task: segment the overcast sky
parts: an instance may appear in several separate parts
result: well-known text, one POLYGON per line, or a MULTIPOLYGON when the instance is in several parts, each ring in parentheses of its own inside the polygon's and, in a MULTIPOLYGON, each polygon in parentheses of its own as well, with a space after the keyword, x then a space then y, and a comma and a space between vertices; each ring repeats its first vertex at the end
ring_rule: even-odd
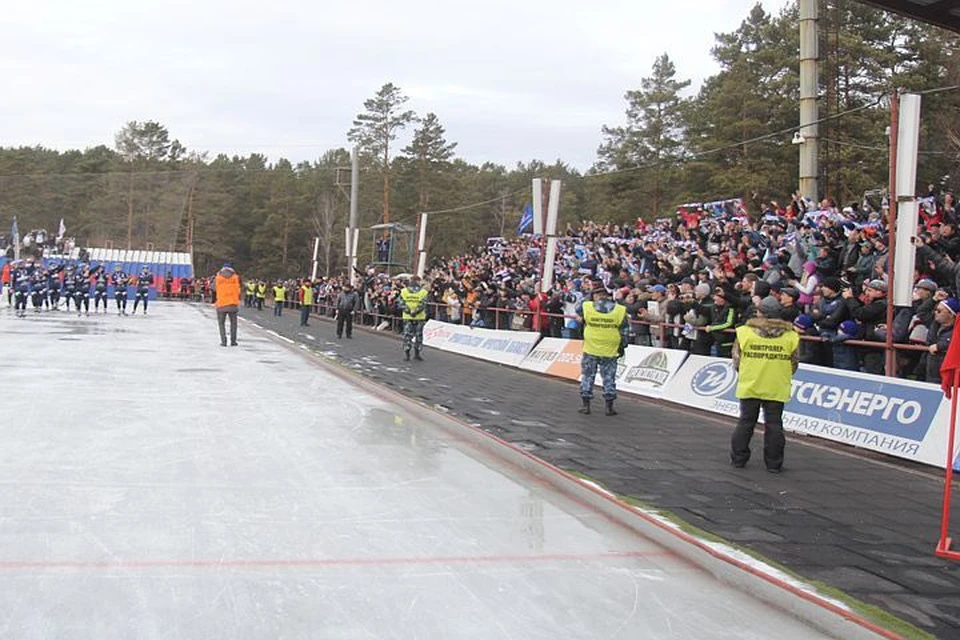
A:
MULTIPOLYGON (((114 134, 129 120, 157 120, 191 150, 244 155, 257 151, 274 159, 312 160, 328 148, 348 145, 346 134, 364 101, 389 81, 409 95, 408 107, 420 114, 436 112, 459 156, 473 163, 561 159, 583 170, 595 161, 601 126, 621 123, 624 111, 623 94, 650 73, 655 57, 666 51, 675 62, 679 77, 693 80, 693 87, 718 70, 710 55, 714 33, 735 30, 757 0, 489 0, 469 3, 458 0, 373 0, 322 2, 299 0, 34 0, 5 3, 0 21, 0 67, 5 72, 0 102, 0 146, 40 145, 61 149, 113 144, 114 134)), ((761 0, 766 11, 777 14, 790 0, 761 0)))

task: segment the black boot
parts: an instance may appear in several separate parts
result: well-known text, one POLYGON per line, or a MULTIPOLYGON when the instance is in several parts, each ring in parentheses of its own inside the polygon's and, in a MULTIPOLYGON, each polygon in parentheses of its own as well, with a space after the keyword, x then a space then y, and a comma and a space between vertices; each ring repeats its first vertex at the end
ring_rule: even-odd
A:
POLYGON ((582 407, 578 411, 579 413, 588 415, 591 413, 590 404, 590 399, 586 398, 582 398, 582 407))
POLYGON ((420 352, 419 350, 415 350, 414 355, 414 360, 420 361, 424 360, 423 359, 420 354, 420 352))
POLYGON ((605 415, 610 416, 617 415, 617 413, 613 407, 614 400, 612 399, 605 400, 606 408, 605 415))
POLYGON ((410 361, 410 351, 408 350, 406 350, 404 360, 406 361, 410 361))

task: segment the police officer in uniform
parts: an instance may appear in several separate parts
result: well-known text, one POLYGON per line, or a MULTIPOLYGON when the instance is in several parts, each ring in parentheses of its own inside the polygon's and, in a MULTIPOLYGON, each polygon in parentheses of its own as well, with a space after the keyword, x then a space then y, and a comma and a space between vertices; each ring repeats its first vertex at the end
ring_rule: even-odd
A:
POLYGON ((770 473, 780 473, 783 464, 785 441, 782 419, 783 408, 791 395, 792 377, 799 364, 799 337, 792 324, 780 319, 781 305, 774 297, 762 299, 757 309, 757 317, 738 327, 732 355, 733 365, 739 376, 736 395, 740 400, 740 417, 731 439, 731 463, 734 467, 743 468, 751 456, 750 443, 762 406, 765 422, 764 445, 764 464, 770 473))
POLYGON ((603 393, 606 406, 605 416, 617 415, 613 405, 617 395, 616 385, 617 361, 625 352, 629 334, 629 325, 626 308, 612 300, 602 281, 596 279, 593 283, 593 300, 583 302, 578 314, 580 322, 584 329, 580 392, 582 403, 579 413, 591 414, 590 404, 593 397, 593 388, 598 368, 602 379, 603 393))
POLYGON ((415 360, 422 361, 421 352, 423 341, 423 330, 427 317, 427 303, 428 291, 421 286, 421 280, 419 276, 413 275, 407 285, 400 292, 403 327, 403 347, 406 361, 410 361, 410 351, 413 346, 415 360))

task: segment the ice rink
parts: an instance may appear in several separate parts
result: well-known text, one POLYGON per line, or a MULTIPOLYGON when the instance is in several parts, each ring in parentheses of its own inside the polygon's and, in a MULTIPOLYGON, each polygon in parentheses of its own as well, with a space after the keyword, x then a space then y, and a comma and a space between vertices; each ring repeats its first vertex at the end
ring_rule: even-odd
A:
POLYGON ((738 591, 689 562, 456 435, 457 428, 352 385, 303 352, 241 324, 240 347, 221 349, 211 308, 157 302, 146 316, 77 316, 57 311, 19 318, 0 310, 0 360, 4 414, 0 455, 0 638, 254 638, 485 639, 624 638, 815 638, 824 636, 782 611, 738 591))

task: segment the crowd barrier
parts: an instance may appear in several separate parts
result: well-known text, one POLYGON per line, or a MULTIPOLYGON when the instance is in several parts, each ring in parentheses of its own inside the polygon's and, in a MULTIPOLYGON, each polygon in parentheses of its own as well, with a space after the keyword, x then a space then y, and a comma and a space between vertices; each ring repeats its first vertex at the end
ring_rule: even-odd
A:
POLYGON ((523 362, 540 338, 539 334, 527 332, 475 328, 428 320, 423 331, 424 344, 427 346, 517 367, 523 362))

